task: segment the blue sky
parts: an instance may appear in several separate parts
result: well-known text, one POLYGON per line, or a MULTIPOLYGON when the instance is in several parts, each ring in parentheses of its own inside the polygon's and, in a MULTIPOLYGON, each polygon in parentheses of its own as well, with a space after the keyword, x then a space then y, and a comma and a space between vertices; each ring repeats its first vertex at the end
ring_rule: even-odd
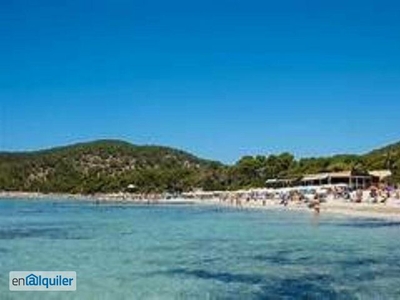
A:
POLYGON ((204 157, 232 163, 244 154, 266 154, 284 151, 294 152, 298 157, 349 152, 360 153, 400 139, 400 3, 396 1, 233 1, 103 1, 1 1, 0 9, 0 150, 30 150, 101 138, 124 139, 137 144, 159 144, 182 148, 204 157))

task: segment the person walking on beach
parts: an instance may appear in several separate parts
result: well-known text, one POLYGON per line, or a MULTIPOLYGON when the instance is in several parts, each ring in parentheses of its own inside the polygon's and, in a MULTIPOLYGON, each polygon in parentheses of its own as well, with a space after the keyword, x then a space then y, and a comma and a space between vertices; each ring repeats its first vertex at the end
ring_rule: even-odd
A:
POLYGON ((363 199, 363 191, 360 189, 359 188, 356 192, 356 203, 361 203, 363 199))
POLYGON ((318 193, 316 193, 314 199, 314 206, 313 206, 315 214, 319 215, 320 213, 320 197, 318 193))

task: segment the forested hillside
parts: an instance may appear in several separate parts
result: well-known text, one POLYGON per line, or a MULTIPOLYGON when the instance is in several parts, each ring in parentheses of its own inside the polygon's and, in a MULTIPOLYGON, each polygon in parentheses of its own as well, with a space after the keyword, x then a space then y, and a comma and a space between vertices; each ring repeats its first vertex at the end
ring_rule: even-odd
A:
POLYGON ((181 191, 190 187, 202 185, 209 172, 221 166, 219 163, 203 160, 185 152, 170 148, 155 146, 137 146, 122 141, 104 140, 51 149, 42 151, 25 153, 0 153, 0 190, 11 190, 53 192, 87 193, 102 192, 112 192, 124 190, 130 184, 136 185, 139 191, 181 191))
POLYGON ((393 180, 400 183, 400 176, 398 168, 400 164, 400 143, 391 145, 371 152, 364 155, 337 155, 332 157, 306 158, 296 160, 292 154, 288 153, 267 156, 263 155, 242 157, 238 162, 230 166, 218 162, 201 159, 186 152, 171 148, 156 146, 137 146, 122 141, 108 140, 97 141, 33 152, 13 153, 0 153, 0 190, 13 191, 56 192, 81 193, 110 192, 125 191, 128 185, 134 185, 137 192, 175 192, 188 191, 198 188, 213 190, 235 189, 253 187, 262 187, 267 179, 274 178, 297 178, 305 174, 329 171, 388 169, 394 173, 393 180))

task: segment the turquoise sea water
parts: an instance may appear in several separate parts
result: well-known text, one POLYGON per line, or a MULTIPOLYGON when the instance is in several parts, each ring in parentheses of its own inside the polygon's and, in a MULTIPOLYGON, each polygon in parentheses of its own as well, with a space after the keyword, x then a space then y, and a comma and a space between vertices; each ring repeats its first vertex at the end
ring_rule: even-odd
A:
POLYGON ((311 213, 303 212, 242 210, 209 206, 156 206, 117 204, 101 204, 56 200, 0 200, 0 299, 350 299, 400 299, 400 223, 369 219, 360 219, 323 215, 316 220, 311 213), (36 270, 77 271, 77 292, 60 293, 26 292, 8 292, 8 272, 19 270, 24 271, 36 270))

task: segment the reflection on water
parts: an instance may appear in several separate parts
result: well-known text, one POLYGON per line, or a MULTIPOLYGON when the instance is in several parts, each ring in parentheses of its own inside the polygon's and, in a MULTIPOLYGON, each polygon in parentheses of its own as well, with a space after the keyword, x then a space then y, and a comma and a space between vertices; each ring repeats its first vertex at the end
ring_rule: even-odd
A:
POLYGON ((400 223, 371 219, 353 219, 321 215, 317 217, 311 212, 237 210, 230 208, 199 206, 150 206, 88 203, 67 201, 10 201, 0 201, 0 299, 223 299, 400 299, 400 238, 400 223), (67 270, 76 271, 78 275, 78 289, 77 293, 43 294, 30 293, 14 294, 8 292, 8 272, 14 270, 67 270))

